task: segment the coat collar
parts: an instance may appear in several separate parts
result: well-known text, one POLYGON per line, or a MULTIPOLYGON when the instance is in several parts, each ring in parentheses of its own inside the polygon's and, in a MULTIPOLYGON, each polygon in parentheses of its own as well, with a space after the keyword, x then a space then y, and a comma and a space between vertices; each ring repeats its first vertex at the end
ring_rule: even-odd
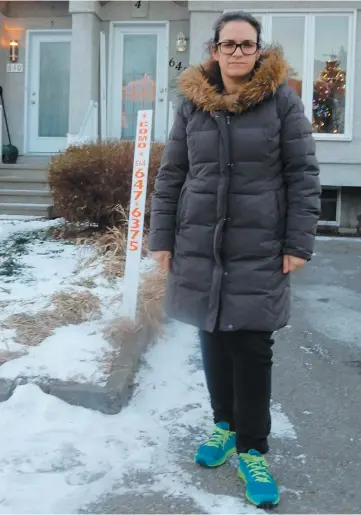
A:
POLYGON ((240 87, 238 93, 228 94, 221 91, 220 78, 218 63, 211 59, 197 67, 191 67, 181 74, 179 81, 179 85, 181 93, 192 101, 196 106, 200 110, 211 112, 218 111, 225 111, 237 113, 242 112, 251 107, 260 103, 268 97, 274 95, 280 85, 286 81, 289 73, 289 67, 282 55, 282 53, 279 49, 270 47, 262 51, 260 58, 254 71, 249 81, 240 87))

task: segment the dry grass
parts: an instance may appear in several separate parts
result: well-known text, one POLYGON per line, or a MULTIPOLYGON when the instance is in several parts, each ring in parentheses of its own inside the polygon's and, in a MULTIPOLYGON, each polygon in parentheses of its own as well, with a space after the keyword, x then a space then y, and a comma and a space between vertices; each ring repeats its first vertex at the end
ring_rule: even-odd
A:
MULTIPOLYGON (((95 233, 89 238, 84 238, 78 241, 79 244, 93 247, 94 251, 93 255, 84 259, 81 266, 85 268, 92 266, 96 266, 98 264, 103 266, 105 275, 109 278, 122 277, 124 274, 126 256, 127 236, 127 229, 125 226, 120 228, 116 227, 110 228, 104 233, 95 233)), ((142 253, 143 257, 147 255, 147 235, 143 236, 143 249, 142 253)))
POLYGON ((13 352, 5 350, 1 350, 0 353, 0 366, 9 361, 22 357, 25 353, 26 352, 13 352))
POLYGON ((108 324, 104 331, 104 337, 111 343, 118 348, 139 331, 143 327, 147 329, 150 339, 153 339, 161 333, 163 318, 163 306, 166 276, 162 271, 146 272, 142 277, 138 294, 138 302, 136 318, 134 322, 126 317, 120 317, 115 319, 108 324))
POLYGON ((120 347, 124 342, 127 336, 131 334, 135 334, 140 328, 140 325, 126 317, 119 317, 110 322, 105 328, 103 334, 105 339, 111 343, 115 347, 120 347))
POLYGON ((43 310, 34 315, 29 315, 25 313, 21 313, 10 316, 3 322, 2 327, 6 329, 12 329, 16 330, 16 341, 24 345, 31 346, 39 345, 43 340, 52 335, 54 329, 64 326, 71 325, 77 325, 96 318, 100 313, 100 303, 99 298, 88 292, 61 292, 53 295, 48 305, 54 308, 51 310, 43 310))
POLYGON ((104 233, 90 239, 82 241, 84 245, 93 245, 94 249, 94 254, 84 262, 84 267, 92 266, 98 263, 102 264, 104 268, 104 272, 107 277, 118 277, 123 276, 124 272, 127 240, 127 234, 125 229, 113 227, 109 229, 104 233))
POLYGON ((164 320, 163 310, 165 287, 166 275, 167 274, 159 270, 155 271, 144 273, 142 277, 138 298, 138 308, 137 319, 139 324, 146 325, 151 332, 153 337, 160 334, 162 324, 164 320))
POLYGON ((65 224, 54 227, 50 227, 48 231, 48 235, 52 238, 56 240, 66 240, 77 243, 83 239, 91 237, 94 234, 99 230, 97 226, 93 224, 87 223, 79 223, 65 222, 65 224))
MULTIPOLYGON (((94 251, 91 256, 86 251, 86 257, 81 259, 80 268, 84 268, 93 267, 99 265, 103 266, 106 277, 110 278, 121 277, 124 275, 128 230, 128 211, 119 205, 114 208, 121 220, 121 225, 100 230, 92 225, 81 223, 67 223, 63 226, 53 229, 51 234, 54 238, 74 241, 76 245, 81 246, 85 249, 92 247, 94 251)), ((143 257, 147 256, 147 232, 146 228, 143 235, 142 252, 143 257)))
MULTIPOLYGON (((16 329, 16 341, 27 346, 37 346, 45 339, 50 336, 55 328, 70 325, 77 325, 87 321, 97 319, 100 314, 100 299, 89 292, 60 292, 53 295, 47 307, 52 306, 51 310, 45 309, 35 314, 29 315, 24 312, 9 316, 1 325, 2 329, 16 329)), ((159 271, 152 271, 142 275, 138 296, 138 307, 135 323, 125 317, 119 317, 108 324, 104 331, 104 337, 115 346, 119 347, 130 334, 134 334, 145 326, 152 338, 160 334, 163 320, 163 309, 165 274, 159 271)), ((113 302, 120 302, 121 296, 116 296, 113 302)))
POLYGON ((137 336, 140 330, 144 328, 150 341, 160 336, 162 332, 162 322, 164 321, 163 310, 163 306, 166 276, 163 272, 157 271, 143 274, 138 295, 138 306, 135 322, 126 317, 119 317, 110 322, 106 327, 103 333, 104 338, 112 344, 113 348, 111 352, 106 353, 103 359, 103 371, 105 375, 110 375, 114 369, 121 347, 125 345, 135 345, 137 336))
MULTIPOLYGON (((57 327, 79 324, 100 316, 100 299, 89 292, 60 292, 52 296, 47 307, 53 309, 45 309, 35 314, 18 313, 9 317, 1 324, 0 328, 12 329, 16 331, 16 341, 26 346, 36 346, 52 334, 57 327)), ((126 317, 118 317, 106 326, 103 332, 104 338, 112 344, 113 350, 105 355, 103 361, 104 372, 108 375, 112 371, 121 346, 134 344, 138 333, 142 328, 146 329, 150 341, 161 334, 163 318, 163 306, 166 275, 158 270, 142 274, 138 296, 138 305, 135 323, 126 317)), ((76 239, 76 243, 85 247, 93 247, 94 251, 91 257, 87 256, 82 263, 82 267, 94 266, 98 263, 103 265, 105 273, 109 277, 122 276, 124 272, 126 245, 126 227, 121 228, 112 228, 102 233, 96 232, 76 239)), ((122 297, 118 295, 112 299, 113 303, 121 303, 122 297)))

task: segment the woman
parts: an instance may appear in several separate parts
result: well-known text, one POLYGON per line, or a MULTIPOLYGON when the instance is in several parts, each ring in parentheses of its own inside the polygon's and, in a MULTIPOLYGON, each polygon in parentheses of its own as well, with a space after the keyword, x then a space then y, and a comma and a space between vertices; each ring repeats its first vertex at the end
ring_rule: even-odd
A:
POLYGON ((320 203, 319 172, 311 126, 304 114, 302 103, 295 91, 286 84, 288 68, 279 50, 261 48, 261 27, 257 20, 246 12, 225 13, 217 22, 211 48, 211 59, 201 66, 186 70, 180 78, 180 88, 184 98, 179 107, 156 181, 152 210, 149 246, 158 265, 169 272, 167 285, 166 308, 169 316, 199 328, 204 369, 214 415, 215 429, 209 440, 198 449, 195 459, 198 464, 208 467, 220 466, 236 451, 239 456, 239 476, 246 482, 246 495, 250 502, 262 507, 276 505, 279 501, 279 492, 263 455, 269 451, 267 439, 271 428, 270 409, 273 332, 285 326, 290 314, 290 274, 303 266, 312 256, 320 203))

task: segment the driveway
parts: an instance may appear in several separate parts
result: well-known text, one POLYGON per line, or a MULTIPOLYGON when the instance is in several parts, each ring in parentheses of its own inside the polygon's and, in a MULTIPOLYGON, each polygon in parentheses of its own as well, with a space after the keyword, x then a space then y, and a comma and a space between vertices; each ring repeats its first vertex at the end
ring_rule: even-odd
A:
MULTIPOLYGON (((293 276, 293 315, 289 326, 278 334, 275 349, 273 418, 276 426, 272 440, 272 450, 269 459, 282 491, 282 501, 275 513, 361 513, 360 469, 361 463, 361 240, 319 238, 317 242, 314 258, 305 269, 293 276)), ((177 420, 180 411, 174 410, 175 419, 168 421, 175 435, 167 444, 169 453, 179 466, 171 478, 169 468, 165 467, 163 474, 167 477, 168 487, 154 489, 154 483, 163 471, 150 466, 149 471, 133 479, 142 493, 134 486, 126 492, 115 489, 85 511, 103 513, 244 513, 247 508, 241 495, 242 490, 235 473, 235 461, 217 470, 198 469, 192 462, 193 452, 204 434, 204 420, 194 413, 193 424, 188 426, 181 438, 177 437, 177 420), (213 503, 201 504, 206 495, 214 495, 213 503), (185 476, 190 484, 188 491, 181 488, 185 476), (190 490, 195 487, 199 491, 198 499, 190 490)), ((200 373, 201 367, 198 349, 195 345, 191 359, 200 373)))

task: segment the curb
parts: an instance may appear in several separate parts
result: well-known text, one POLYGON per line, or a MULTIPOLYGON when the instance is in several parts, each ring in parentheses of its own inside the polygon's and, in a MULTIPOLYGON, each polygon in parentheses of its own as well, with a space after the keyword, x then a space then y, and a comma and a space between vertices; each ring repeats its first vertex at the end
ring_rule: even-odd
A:
POLYGON ((87 383, 69 382, 45 378, 31 377, 23 377, 12 380, 0 379, 0 402, 5 402, 11 397, 17 386, 30 383, 38 385, 45 393, 55 396, 69 404, 99 411, 105 414, 117 414, 129 401, 133 392, 134 378, 139 366, 141 357, 148 346, 155 341, 149 327, 141 327, 137 332, 126 334, 112 371, 105 385, 103 386, 87 383))

